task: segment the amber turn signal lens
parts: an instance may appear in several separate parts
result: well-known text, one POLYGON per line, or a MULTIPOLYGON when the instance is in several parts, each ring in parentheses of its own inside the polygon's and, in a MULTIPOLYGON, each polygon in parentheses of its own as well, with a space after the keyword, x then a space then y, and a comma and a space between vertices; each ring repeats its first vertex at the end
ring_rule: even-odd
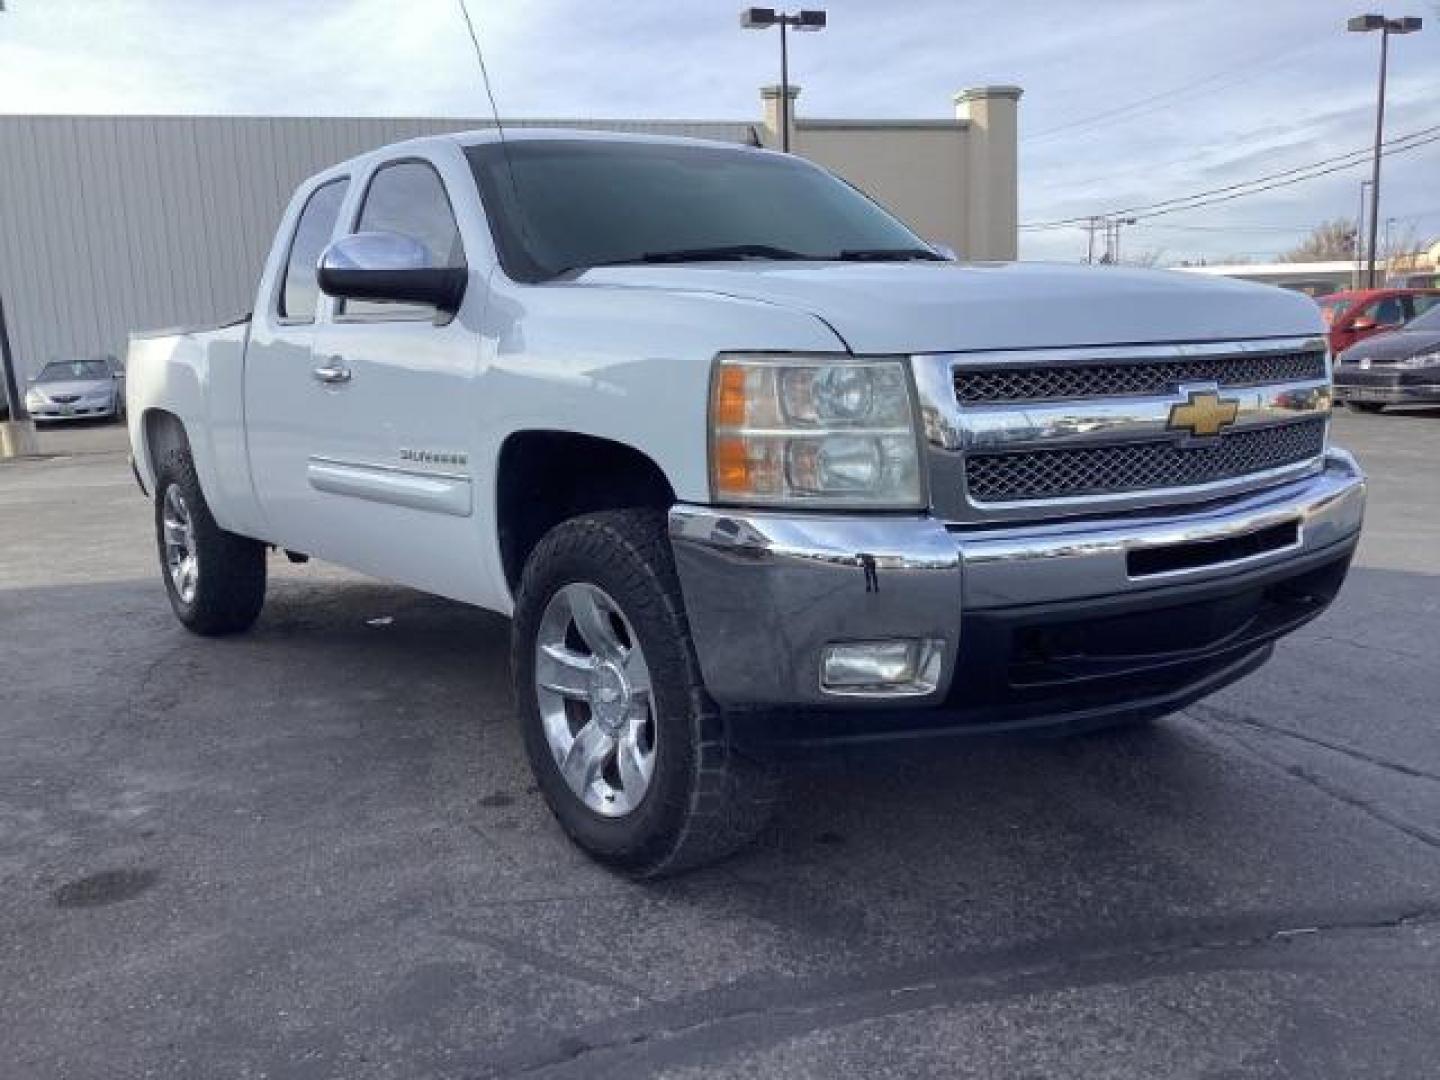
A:
POLYGON ((745 440, 738 437, 722 437, 716 439, 714 449, 714 480, 717 492, 721 494, 739 494, 747 492, 751 489, 749 459, 745 440))
POLYGON ((718 378, 715 395, 714 412, 714 422, 717 427, 743 427, 746 419, 746 387, 747 369, 737 366, 723 366, 718 369, 718 378))

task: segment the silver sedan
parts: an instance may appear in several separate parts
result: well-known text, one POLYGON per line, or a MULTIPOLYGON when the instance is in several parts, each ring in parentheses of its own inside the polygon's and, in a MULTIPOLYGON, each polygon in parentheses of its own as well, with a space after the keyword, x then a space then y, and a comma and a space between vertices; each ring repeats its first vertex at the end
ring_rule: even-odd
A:
POLYGON ((123 419, 125 408, 124 376, 112 357, 100 357, 73 361, 51 361, 31 381, 26 394, 26 408, 36 421, 47 421, 99 418, 123 419))

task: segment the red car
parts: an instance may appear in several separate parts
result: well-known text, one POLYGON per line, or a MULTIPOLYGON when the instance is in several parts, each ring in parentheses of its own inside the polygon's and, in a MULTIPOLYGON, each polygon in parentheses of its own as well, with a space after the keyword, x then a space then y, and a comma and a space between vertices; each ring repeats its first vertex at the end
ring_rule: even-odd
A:
POLYGON ((1342 291, 1317 299, 1328 329, 1330 351, 1335 355, 1357 342, 1378 333, 1396 329, 1440 302, 1440 289, 1379 288, 1379 289, 1342 291))

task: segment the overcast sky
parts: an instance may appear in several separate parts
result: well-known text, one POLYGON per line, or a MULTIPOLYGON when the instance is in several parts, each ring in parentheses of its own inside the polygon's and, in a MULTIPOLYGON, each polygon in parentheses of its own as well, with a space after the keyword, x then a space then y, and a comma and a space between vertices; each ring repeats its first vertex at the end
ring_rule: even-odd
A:
MULTIPOLYGON (((829 29, 792 38, 792 79, 803 88, 797 111, 801 116, 939 118, 953 115, 952 93, 967 86, 1001 82, 1022 85, 1020 176, 1021 221, 1037 222, 1114 210, 1232 184, 1364 147, 1372 140, 1378 35, 1346 34, 1345 18, 1363 9, 1359 0, 828 0, 829 29)), ((478 116, 488 110, 456 0, 5 0, 0 20, 0 111, 14 113, 478 116)), ((755 119, 760 84, 777 81, 778 47, 774 32, 743 32, 729 0, 469 0, 503 116, 755 119)), ((1263 260, 1296 243, 1317 220, 1355 214, 1363 166, 1265 194, 1155 219, 1126 230, 1127 251, 1162 251, 1165 261, 1236 254, 1263 260)), ((1386 0, 1386 13, 1424 16, 1424 32, 1392 40, 1387 136, 1440 125, 1440 0, 1386 0)), ((1394 218, 1393 231, 1440 237, 1440 141, 1387 160, 1381 220, 1394 218)), ((1083 230, 1023 231, 1022 257, 1075 259, 1085 250, 1083 230)))

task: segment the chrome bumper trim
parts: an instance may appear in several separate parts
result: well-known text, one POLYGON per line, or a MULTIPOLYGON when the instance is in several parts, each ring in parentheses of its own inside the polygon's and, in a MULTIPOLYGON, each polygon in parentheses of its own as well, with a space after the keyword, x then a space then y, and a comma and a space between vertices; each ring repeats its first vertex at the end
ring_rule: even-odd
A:
POLYGON ((1332 545, 1360 530, 1365 500, 1365 482, 1351 454, 1332 447, 1318 475, 1209 507, 1106 522, 1072 522, 1040 528, 1017 528, 958 534, 964 567, 964 601, 972 609, 1013 606, 1146 589, 1177 580, 1202 580, 1224 575, 1239 566, 1264 565, 1332 545), (1236 538, 1291 521, 1299 525, 1298 545, 1245 559, 1208 564, 1198 568, 1136 578, 1127 573, 1129 551, 1236 538))
POLYGON ((1365 402, 1402 403, 1409 401, 1423 402, 1440 401, 1440 384, 1399 383, 1389 384, 1363 384, 1355 383, 1343 384, 1338 382, 1335 386, 1335 398, 1342 402, 1351 400, 1365 402))
POLYGON ((1228 501, 1134 517, 981 530, 960 529, 928 517, 889 515, 816 515, 678 505, 670 511, 670 535, 697 654, 709 693, 723 704, 861 707, 876 703, 916 707, 936 703, 948 695, 959 649, 962 614, 1089 598, 1114 598, 1180 584, 1223 583, 1240 568, 1281 566, 1353 538, 1360 528, 1365 496, 1364 478, 1350 454, 1332 448, 1317 475, 1228 501), (842 699, 822 692, 819 681, 820 657, 826 643, 865 640, 930 637, 945 642, 943 672, 934 693, 900 699, 842 699), (1298 525, 1298 540, 1280 551, 1143 577, 1128 576, 1129 551, 1232 538, 1293 521, 1298 525))

